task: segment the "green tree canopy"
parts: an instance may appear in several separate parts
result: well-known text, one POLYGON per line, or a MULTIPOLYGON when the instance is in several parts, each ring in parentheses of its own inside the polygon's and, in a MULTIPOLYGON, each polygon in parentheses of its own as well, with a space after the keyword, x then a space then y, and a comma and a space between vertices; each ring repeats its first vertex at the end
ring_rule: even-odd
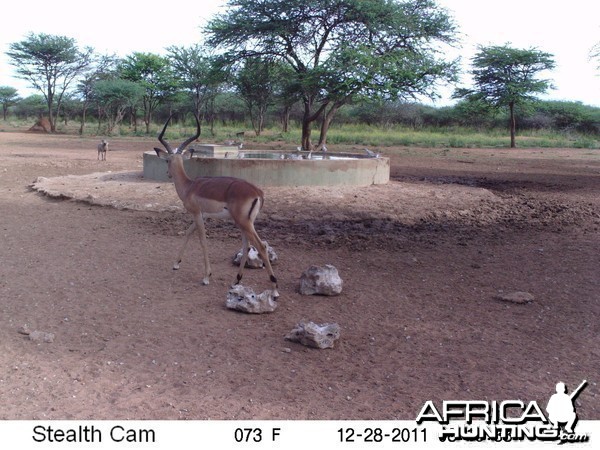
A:
POLYGON ((82 51, 79 50, 74 39, 63 36, 30 33, 25 40, 10 44, 9 51, 5 53, 10 59, 10 64, 16 67, 18 77, 29 81, 32 87, 40 91, 46 100, 48 114, 52 132, 56 131, 56 120, 64 94, 75 79, 83 73, 90 64, 94 49, 87 48, 82 51))
POLYGON ((93 97, 98 106, 99 112, 103 113, 107 120, 107 133, 111 134, 116 126, 121 123, 128 108, 133 108, 140 101, 144 94, 144 88, 140 85, 132 81, 120 79, 114 79, 110 80, 100 80, 95 83, 93 97))
POLYGON ((38 94, 34 94, 24 98, 15 106, 15 114, 20 118, 24 119, 31 116, 39 116, 43 114, 47 107, 46 102, 43 96, 38 94))
POLYGON ((80 78, 76 88, 76 93, 81 101, 81 117, 79 134, 83 134, 86 122, 87 110, 91 103, 92 97, 94 93, 95 83, 101 80, 113 79, 117 76, 116 69, 120 59, 113 55, 100 55, 94 58, 91 65, 80 78))
POLYGON ((187 47, 182 47, 172 46, 167 48, 168 53, 167 57, 171 66, 173 71, 173 75, 181 87, 192 96, 195 113, 200 119, 200 124, 207 116, 211 117, 214 115, 208 112, 214 107, 214 100, 220 88, 226 77, 215 61, 213 50, 208 47, 198 44, 187 47))
POLYGON ((145 90, 142 100, 144 111, 144 120, 146 127, 146 133, 150 134, 150 126, 152 122, 152 114, 160 103, 166 98, 173 94, 178 86, 172 70, 166 58, 156 54, 135 52, 123 60, 119 68, 120 77, 126 80, 132 81, 142 86, 145 90))
POLYGON ((312 123, 324 115, 319 145, 324 146, 328 126, 339 108, 359 96, 395 98, 434 94, 434 80, 454 80, 456 65, 441 58, 440 44, 454 43, 455 27, 448 14, 432 0, 231 0, 227 11, 210 22, 206 30, 209 36, 208 43, 226 50, 224 58, 231 63, 250 58, 260 57, 285 62, 293 71, 295 85, 301 94, 303 106, 302 146, 306 149, 312 148, 310 136, 312 123))
POLYGON ((6 121, 7 117, 8 108, 16 104, 21 98, 19 97, 17 89, 9 86, 0 86, 0 103, 2 106, 3 116, 3 120, 6 121))
POLYGON ((265 117, 268 107, 274 103, 278 89, 281 85, 278 80, 281 74, 280 64, 259 58, 251 58, 246 60, 244 65, 238 72, 234 78, 233 82, 239 94, 243 99, 249 112, 252 124, 256 135, 259 136, 263 130, 265 117))
POLYGON ((507 45, 501 46, 480 47, 478 52, 472 59, 472 68, 471 72, 475 86, 471 89, 457 89, 454 94, 454 98, 466 98, 476 101, 482 101, 496 108, 508 107, 510 115, 511 148, 516 146, 515 138, 516 128, 514 109, 516 105, 524 104, 536 98, 535 94, 544 93, 551 87, 550 80, 537 78, 541 72, 553 69, 555 65, 552 55, 535 49, 520 49, 512 48, 507 45))

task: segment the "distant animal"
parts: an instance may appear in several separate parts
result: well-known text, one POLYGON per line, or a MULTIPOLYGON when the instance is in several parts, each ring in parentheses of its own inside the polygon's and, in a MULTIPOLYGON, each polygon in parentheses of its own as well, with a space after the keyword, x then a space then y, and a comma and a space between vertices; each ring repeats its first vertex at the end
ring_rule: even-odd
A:
POLYGON ((106 152, 108 151, 109 143, 105 140, 103 139, 100 144, 99 143, 97 148, 98 154, 98 160, 106 160, 106 152))

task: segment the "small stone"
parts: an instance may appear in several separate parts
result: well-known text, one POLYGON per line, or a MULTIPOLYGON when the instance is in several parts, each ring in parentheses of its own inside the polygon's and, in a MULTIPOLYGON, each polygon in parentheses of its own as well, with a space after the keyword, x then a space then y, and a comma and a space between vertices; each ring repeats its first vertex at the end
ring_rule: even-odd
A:
POLYGON ((501 294, 494 296, 497 300, 515 303, 520 304, 532 303, 535 297, 531 294, 527 292, 516 291, 509 293, 505 294, 501 294))
POLYGON ((285 339, 295 342, 299 342, 303 345, 315 348, 323 349, 328 348, 333 348, 335 342, 340 336, 340 326, 336 323, 327 323, 319 325, 313 322, 300 322, 289 334, 285 336, 285 339))
POLYGON ((24 335, 30 335, 31 332, 28 325, 26 324, 24 324, 24 325, 18 328, 17 332, 24 335))
POLYGON ((249 313, 257 314, 273 312, 277 307, 277 303, 273 294, 273 290, 267 290, 258 295, 250 288, 238 284, 233 286, 232 286, 227 295, 226 306, 227 308, 249 313))
POLYGON ((54 342, 55 335, 52 333, 48 333, 36 330, 29 333, 29 339, 33 341, 38 342, 50 343, 54 342))

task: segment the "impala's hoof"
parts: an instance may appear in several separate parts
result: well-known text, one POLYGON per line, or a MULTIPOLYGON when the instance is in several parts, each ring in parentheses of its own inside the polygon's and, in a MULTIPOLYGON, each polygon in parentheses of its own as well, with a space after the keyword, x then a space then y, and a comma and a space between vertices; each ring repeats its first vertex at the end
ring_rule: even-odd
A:
POLYGON ((181 261, 174 263, 173 267, 171 268, 174 270, 179 270, 180 266, 181 265, 179 265, 181 261))
POLYGON ((272 296, 275 301, 277 301, 280 295, 277 289, 275 289, 274 291, 273 289, 272 296))
POLYGON ((205 278, 202 280, 202 284, 205 285, 209 285, 209 278, 207 278, 209 277, 205 278))

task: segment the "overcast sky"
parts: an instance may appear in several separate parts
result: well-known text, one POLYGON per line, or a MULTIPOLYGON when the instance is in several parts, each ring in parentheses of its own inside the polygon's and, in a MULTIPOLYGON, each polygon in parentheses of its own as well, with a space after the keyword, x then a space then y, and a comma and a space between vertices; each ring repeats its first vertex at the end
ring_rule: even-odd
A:
MULTIPOLYGON (((35 91, 28 90, 25 82, 14 77, 14 70, 5 54, 10 43, 23 41, 30 32, 74 37, 79 47, 92 46, 98 53, 125 56, 136 51, 162 54, 169 45, 187 46, 200 41, 202 25, 227 3, 221 0, 170 0, 166 2, 141 2, 117 0, 104 0, 84 9, 80 0, 27 0, 22 3, 13 1, 2 7, 3 19, 0 29, 0 86, 11 86, 17 88, 23 97, 35 91)), ((594 44, 600 42, 600 0, 571 0, 567 2, 551 2, 544 0, 438 0, 438 4, 448 9, 457 24, 462 37, 462 48, 451 52, 451 56, 462 56, 465 71, 469 70, 470 60, 479 45, 502 45, 507 43, 516 48, 535 48, 553 54, 557 65, 556 69, 543 76, 552 79, 555 87, 543 98, 578 101, 600 107, 600 71, 596 67, 600 62, 589 61, 589 52, 594 44)), ((439 90, 443 96, 438 105, 448 104, 453 87, 439 90)), ((469 86, 469 80, 465 74, 462 85, 469 86)))

